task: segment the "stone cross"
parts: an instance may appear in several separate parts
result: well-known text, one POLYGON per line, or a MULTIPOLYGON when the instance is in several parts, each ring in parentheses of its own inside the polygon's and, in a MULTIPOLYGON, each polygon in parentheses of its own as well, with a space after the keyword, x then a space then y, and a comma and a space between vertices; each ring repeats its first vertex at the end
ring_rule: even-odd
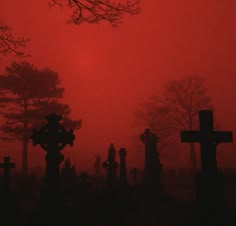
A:
POLYGON ((160 186, 161 180, 161 166, 162 168, 157 150, 157 147, 158 137, 153 133, 151 131, 148 127, 140 137, 140 139, 145 145, 145 156, 144 175, 143 174, 144 178, 143 177, 144 183, 150 184, 149 185, 151 186, 155 184, 156 185, 160 186))
POLYGON ((181 134, 181 141, 184 142, 196 142, 200 143, 201 161, 201 165, 202 173, 205 174, 215 174, 217 171, 216 148, 216 145, 223 142, 228 143, 228 142, 232 142, 232 132, 222 131, 214 131, 213 126, 213 115, 212 111, 208 110, 203 110, 198 113, 200 114, 199 115, 200 131, 182 131, 181 134))
POLYGON ((126 162, 126 158, 127 152, 125 148, 121 148, 119 151, 120 161, 120 181, 121 185, 127 185, 127 173, 126 162))
POLYGON ((50 208, 51 204, 55 206, 61 204, 62 198, 59 186, 60 175, 59 166, 64 157, 60 152, 68 143, 71 147, 75 138, 72 128, 70 131, 66 131, 64 127, 59 123, 62 117, 56 114, 52 114, 45 117, 48 123, 38 131, 35 129, 31 138, 34 146, 39 145, 46 151, 46 172, 45 181, 42 193, 42 197, 43 203, 46 202, 46 208, 50 208))
POLYGON ((117 169, 118 165, 116 161, 115 160, 116 155, 116 151, 113 144, 111 144, 108 151, 108 157, 106 161, 104 161, 103 166, 107 171, 107 181, 109 189, 113 189, 115 185, 117 178, 117 169))
POLYGON ((3 168, 4 169, 3 186, 3 192, 5 193, 9 193, 10 191, 10 170, 13 168, 15 168, 15 163, 13 163, 10 161, 10 157, 9 156, 5 156, 7 157, 4 157, 4 162, 2 163, 0 163, 0 168, 3 168))

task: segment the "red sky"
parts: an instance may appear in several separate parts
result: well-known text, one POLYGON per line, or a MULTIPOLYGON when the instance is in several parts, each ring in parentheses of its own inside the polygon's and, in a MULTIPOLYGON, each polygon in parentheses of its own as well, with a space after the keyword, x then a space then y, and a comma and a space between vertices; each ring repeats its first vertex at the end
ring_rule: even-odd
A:
MULTIPOLYGON (((127 16, 118 29, 112 28, 109 24, 103 23, 96 25, 83 24, 79 26, 65 24, 67 16, 66 11, 56 8, 48 9, 47 0, 36 1, 28 0, 0 0, 0 17, 12 27, 16 33, 29 37, 31 40, 26 50, 33 56, 27 59, 38 67, 49 67, 58 72, 65 87, 65 101, 69 103, 73 112, 73 116, 83 120, 83 126, 76 134, 75 148, 67 148, 64 153, 74 158, 77 168, 82 169, 89 169, 96 153, 101 153, 104 158, 110 143, 114 143, 116 148, 127 147, 128 153, 128 160, 132 166, 142 163, 143 152, 132 148, 132 135, 137 132, 133 126, 133 113, 140 104, 154 94, 160 94, 163 86, 169 79, 178 78, 184 75, 196 73, 205 77, 207 82, 209 93, 216 108, 215 117, 225 130, 234 130, 236 123, 235 93, 236 75, 236 2, 232 0, 223 1, 217 0, 200 0, 196 1, 182 0, 142 0, 142 12, 137 16, 127 16)), ((43 151, 31 148, 30 153, 31 165, 38 165, 38 159, 43 159, 43 151)), ((21 156, 21 150, 17 146, 11 147, 11 152, 5 150, 6 145, 2 143, 0 147, 4 150, 1 154, 10 153, 13 159, 18 161, 16 156, 21 156)), ((13 58, 0 56, 0 67, 1 71, 13 58)), ((182 154, 178 165, 185 165, 189 155, 182 154)), ((169 166, 175 164, 167 159, 162 160, 169 166)), ((223 154, 219 153, 222 164, 226 164, 223 154)), ((230 159, 236 160, 236 155, 230 159)), ((231 165, 236 164, 232 160, 231 165)))

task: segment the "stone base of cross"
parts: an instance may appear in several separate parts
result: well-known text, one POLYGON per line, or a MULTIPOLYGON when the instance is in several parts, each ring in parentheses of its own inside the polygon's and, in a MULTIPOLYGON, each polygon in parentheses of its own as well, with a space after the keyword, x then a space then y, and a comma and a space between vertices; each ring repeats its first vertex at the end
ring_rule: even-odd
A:
POLYGON ((143 179, 142 181, 143 187, 146 191, 151 192, 161 193, 165 190, 163 189, 162 176, 162 166, 160 163, 156 169, 156 170, 149 169, 145 169, 143 173, 143 179))
POLYGON ((217 173, 218 174, 210 175, 206 175, 202 173, 198 173, 195 178, 196 192, 196 197, 197 203, 201 206, 205 208, 216 208, 220 206, 223 206, 224 200, 224 189, 223 176, 217 173))

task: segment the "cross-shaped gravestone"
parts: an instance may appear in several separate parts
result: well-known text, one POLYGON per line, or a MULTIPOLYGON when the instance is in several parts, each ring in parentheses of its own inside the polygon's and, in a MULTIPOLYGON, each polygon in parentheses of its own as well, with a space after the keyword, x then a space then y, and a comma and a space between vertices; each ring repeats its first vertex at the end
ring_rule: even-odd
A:
POLYGON ((75 138, 72 130, 68 131, 59 123, 62 117, 56 114, 52 114, 45 117, 47 119, 48 123, 38 131, 34 130, 32 137, 31 136, 34 146, 39 145, 46 151, 46 174, 43 186, 42 188, 41 199, 42 204, 48 209, 57 206, 57 207, 63 204, 62 194, 61 193, 59 183, 60 176, 59 165, 63 160, 63 156, 60 152, 68 143, 71 147, 75 138))
POLYGON ((13 168, 15 168, 15 163, 13 163, 10 161, 10 157, 9 156, 5 156, 7 157, 4 157, 4 162, 2 163, 0 163, 0 168, 3 168, 4 169, 3 186, 3 192, 5 193, 9 193, 10 191, 10 170, 13 168))
POLYGON ((208 110, 203 110, 199 112, 199 117, 200 131, 182 131, 181 134, 181 141, 184 142, 196 142, 200 143, 201 161, 201 166, 203 175, 204 174, 213 174, 217 172, 216 150, 216 145, 223 142, 225 143, 232 142, 232 132, 222 131, 214 131, 213 126, 213 115, 212 111, 208 110))
POLYGON ((38 131, 34 129, 34 132, 32 136, 33 144, 34 146, 39 145, 47 152, 46 159, 47 162, 46 177, 51 177, 51 180, 52 179, 59 176, 59 165, 63 160, 63 156, 60 152, 68 143, 71 147, 75 138, 72 128, 70 131, 66 131, 66 130, 60 123, 60 119, 61 121, 62 117, 56 114, 52 114, 45 117, 47 119, 48 123, 38 131))
POLYGON ((121 185, 127 185, 127 173, 126 162, 126 158, 127 152, 125 148, 121 148, 119 151, 120 161, 120 181, 121 185))
POLYGON ((108 151, 108 156, 107 160, 103 163, 103 169, 104 167, 107 171, 107 181, 109 189, 113 189, 115 185, 117 177, 117 169, 118 165, 116 161, 115 160, 116 155, 116 151, 113 144, 111 144, 108 151))

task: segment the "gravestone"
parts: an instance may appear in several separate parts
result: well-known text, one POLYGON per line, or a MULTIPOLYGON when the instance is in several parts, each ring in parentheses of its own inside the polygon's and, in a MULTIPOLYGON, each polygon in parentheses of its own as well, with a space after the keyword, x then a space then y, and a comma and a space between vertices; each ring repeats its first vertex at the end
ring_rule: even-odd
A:
POLYGON ((13 193, 11 187, 11 169, 15 168, 15 163, 11 162, 10 157, 5 155, 3 163, 0 163, 0 168, 4 169, 3 170, 2 185, 0 196, 0 201, 1 205, 0 210, 1 224, 3 220, 4 221, 9 223, 13 218, 14 220, 14 214, 18 213, 17 212, 16 206, 15 197, 13 197, 13 193))
POLYGON ((196 177, 196 198, 199 204, 203 207, 210 209, 214 209, 222 206, 224 202, 223 185, 223 177, 219 173, 217 169, 216 148, 219 143, 225 143, 232 142, 232 132, 220 131, 214 131, 213 126, 213 115, 212 111, 208 110, 204 110, 199 112, 199 117, 200 131, 181 131, 181 142, 195 142, 200 143, 201 165, 201 171, 196 177))
POLYGON ((145 145, 145 160, 143 176, 143 184, 146 190, 149 191, 157 192, 161 192, 163 191, 162 182, 162 166, 160 162, 159 155, 157 150, 157 146, 158 138, 156 134, 152 133, 150 129, 146 128, 144 132, 140 137, 140 139, 145 145))
POLYGON ((61 170, 61 186, 64 192, 64 195, 67 201, 67 203, 71 203, 71 195, 73 192, 76 185, 76 181, 77 177, 76 176, 75 167, 71 165, 70 159, 68 158, 64 161, 64 165, 62 169, 61 170))
POLYGON ((11 193, 11 189, 10 184, 11 175, 10 173, 12 168, 15 168, 15 163, 13 163, 10 161, 10 157, 9 156, 5 156, 7 157, 4 157, 4 162, 2 163, 0 163, 0 168, 3 168, 4 171, 3 176, 3 184, 2 191, 6 196, 10 194, 11 193))
POLYGON ((64 163, 64 167, 61 170, 61 177, 62 177, 69 180, 75 178, 76 176, 75 167, 71 165, 70 159, 68 158, 67 158, 64 163))
POLYGON ((98 179, 101 175, 101 159, 100 155, 97 155, 94 163, 94 173, 95 177, 98 177, 98 179))
POLYGON ((113 144, 111 144, 108 151, 108 156, 106 161, 104 161, 103 166, 104 170, 105 168, 107 172, 107 185, 109 190, 111 191, 115 189, 117 182, 117 170, 118 164, 115 159, 116 157, 116 151, 113 144))
POLYGON ((71 147, 75 138, 72 128, 69 132, 59 123, 62 117, 56 114, 52 114, 45 117, 48 123, 38 131, 35 129, 31 138, 34 146, 40 145, 43 150, 46 151, 46 171, 45 178, 41 195, 41 203, 44 207, 48 209, 55 208, 60 208, 60 206, 64 205, 63 199, 60 190, 60 175, 59 166, 63 159, 63 155, 60 153, 68 143, 71 147))
POLYGON ((126 187, 127 185, 127 174, 126 159, 127 152, 125 148, 121 148, 119 151, 120 161, 120 184, 122 187, 126 187))
POLYGON ((15 168, 15 163, 12 163, 9 156, 5 156, 4 159, 3 163, 0 163, 0 168, 4 169, 3 170, 3 177, 1 193, 0 201, 1 203, 1 214, 11 214, 12 210, 13 211, 15 204, 13 201, 13 194, 11 188, 11 169, 15 168))
POLYGON ((102 160, 100 155, 98 153, 98 156, 97 154, 93 165, 94 169, 93 178, 93 186, 96 190, 97 191, 103 190, 102 189, 102 188, 104 184, 104 180, 102 172, 102 160))

